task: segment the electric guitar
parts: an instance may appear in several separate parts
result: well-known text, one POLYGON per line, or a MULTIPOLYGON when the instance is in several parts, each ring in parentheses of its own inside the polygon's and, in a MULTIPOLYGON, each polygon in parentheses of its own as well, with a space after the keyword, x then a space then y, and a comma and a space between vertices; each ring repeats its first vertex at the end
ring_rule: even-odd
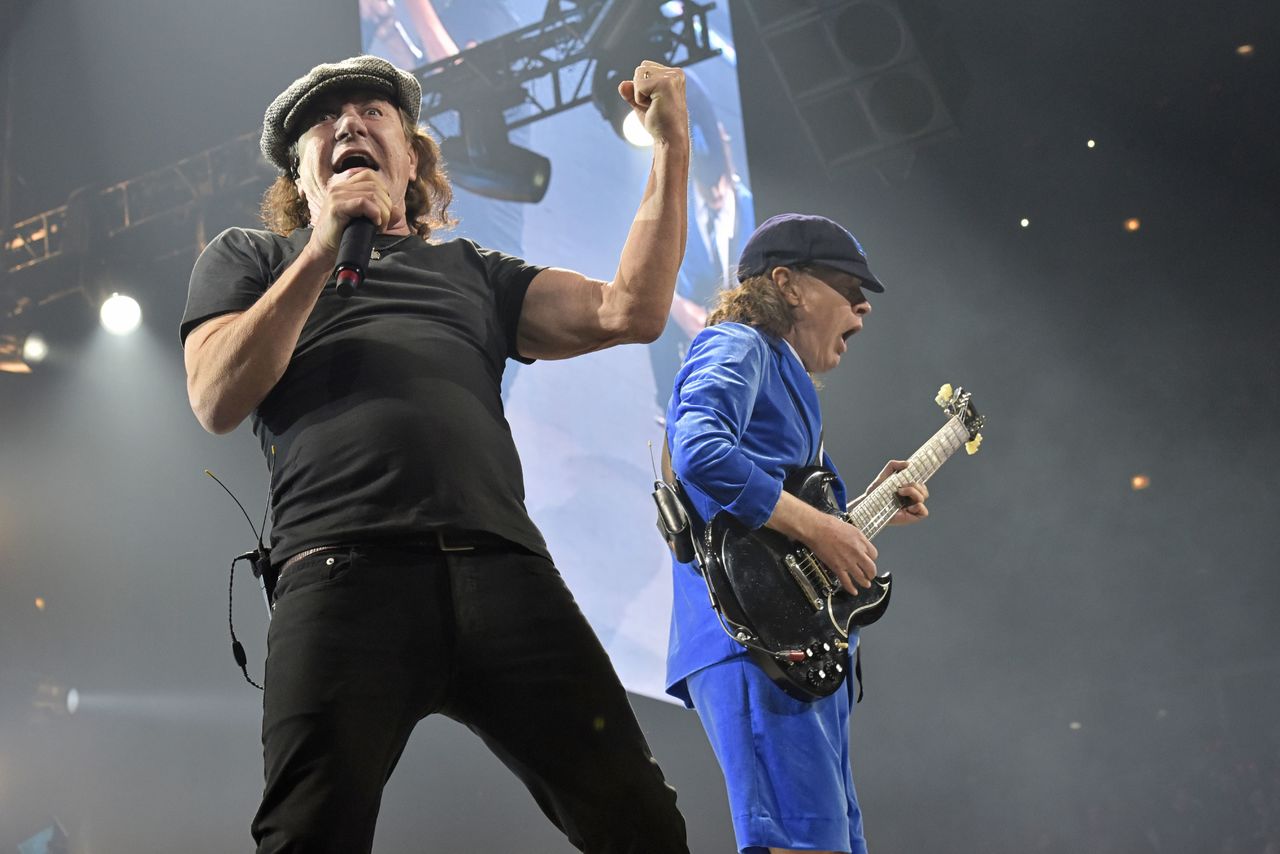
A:
MULTIPOLYGON (((878 575, 870 587, 852 595, 843 589, 836 574, 821 563, 808 548, 771 529, 748 529, 727 512, 720 512, 705 529, 700 558, 712 603, 726 632, 745 647, 773 681, 798 700, 814 700, 833 694, 845 681, 849 630, 876 622, 887 608, 892 588, 891 574, 878 575)), ((837 476, 817 465, 796 471, 784 482, 784 489, 809 504, 855 526, 871 540, 903 505, 896 490, 907 483, 925 483, 962 445, 970 455, 977 452, 985 419, 974 410, 970 394, 949 384, 942 387, 936 400, 949 417, 941 429, 910 457, 907 468, 890 476, 848 510, 837 508, 829 484, 837 476)))

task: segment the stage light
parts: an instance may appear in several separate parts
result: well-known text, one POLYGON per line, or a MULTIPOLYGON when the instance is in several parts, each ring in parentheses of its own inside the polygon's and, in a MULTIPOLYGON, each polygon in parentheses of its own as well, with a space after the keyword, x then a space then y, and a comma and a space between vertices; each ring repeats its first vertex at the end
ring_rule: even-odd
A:
POLYGON ((511 143, 508 137, 502 108, 497 105, 482 105, 460 114, 461 135, 444 140, 441 149, 451 180, 456 184, 478 195, 512 202, 539 203, 544 196, 549 185, 551 166, 549 159, 530 150, 511 143))
POLYGON ((43 612, 46 608, 47 603, 43 597, 35 597, 34 604, 37 609, 38 610, 43 612))
POLYGON ((1139 491, 1147 489, 1150 485, 1150 479, 1147 475, 1141 474, 1131 476, 1131 488, 1135 491, 1139 491))
POLYGON ((629 104, 619 96, 618 87, 622 81, 631 79, 631 75, 600 62, 593 71, 591 99, 598 111, 620 137, 627 139, 625 131, 625 122, 634 112, 629 104))
POLYGON ((1089 139, 1086 143, 1088 148, 1092 149, 1096 147, 1096 141, 1093 139, 1089 139))
POLYGON ((1241 56, 1251 56, 1254 52, 1254 45, 1246 43, 1237 46, 1236 53, 1241 56))
POLYGON ((9 333, 0 333, 0 371, 9 373, 24 374, 31 374, 31 366, 25 357, 25 338, 19 334, 9 333))
POLYGON ((42 713, 53 716, 72 715, 79 709, 81 698, 78 690, 46 680, 39 683, 32 701, 33 708, 42 713))
POLYGON ((632 141, 624 132, 624 121, 632 112, 631 106, 619 96, 618 87, 623 81, 630 80, 636 68, 646 58, 666 56, 671 43, 673 20, 685 11, 683 2, 658 4, 631 2, 606 3, 592 24, 586 38, 587 48, 595 62, 591 82, 591 101, 619 137, 632 141))
POLYGON ((624 138, 633 145, 639 147, 651 147, 654 143, 653 138, 644 126, 638 115, 633 111, 628 113, 623 122, 622 129, 624 138))
POLYGON ((112 334, 119 336, 127 335, 133 332, 141 325, 141 310, 138 302, 129 296, 113 293, 103 304, 100 313, 101 322, 104 328, 112 334))
POLYGON ((1135 217, 1136 218, 1130 218, 1125 221, 1124 226, 1125 230, 1129 232, 1135 232, 1139 230, 1141 226, 1141 220, 1135 217))
POLYGON ((1078 721, 1073 721, 1069 723, 1069 728, 1073 731, 1080 731, 1082 728, 1082 723, 1078 721))
POLYGON ((1020 221, 1020 226, 1024 228, 1028 227, 1030 224, 1030 220, 1027 218, 1022 218, 1020 221))
POLYGON ((29 365, 35 365, 43 362, 48 355, 49 351, 48 345, 44 338, 38 333, 30 333, 24 340, 22 348, 22 358, 29 365))

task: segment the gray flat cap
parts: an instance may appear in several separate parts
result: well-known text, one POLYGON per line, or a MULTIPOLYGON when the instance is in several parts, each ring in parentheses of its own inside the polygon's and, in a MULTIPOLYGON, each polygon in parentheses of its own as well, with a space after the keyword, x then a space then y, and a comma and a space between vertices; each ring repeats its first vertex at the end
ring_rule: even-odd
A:
POLYGON ((406 111, 416 123, 421 109, 421 88, 417 78, 376 56, 362 55, 336 62, 318 65, 293 83, 275 98, 265 113, 260 145, 263 155, 284 174, 290 173, 288 149, 300 134, 298 126, 312 102, 321 95, 338 90, 358 90, 376 92, 406 111))

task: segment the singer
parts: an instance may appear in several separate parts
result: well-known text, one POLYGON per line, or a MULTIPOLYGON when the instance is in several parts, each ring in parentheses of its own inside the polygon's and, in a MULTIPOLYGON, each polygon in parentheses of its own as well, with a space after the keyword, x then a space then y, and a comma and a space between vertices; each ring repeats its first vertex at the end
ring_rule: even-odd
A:
POLYGON ((548 818, 583 852, 687 852, 684 823, 610 663, 553 565, 542 537, 525 510, 521 467, 502 408, 500 386, 505 360, 558 359, 659 336, 669 310, 685 238, 689 135, 683 72, 646 61, 618 89, 656 140, 650 176, 612 281, 597 281, 563 268, 536 265, 462 240, 428 240, 446 222, 451 192, 436 143, 416 126, 422 96, 416 79, 379 58, 363 56, 315 67, 276 97, 265 114, 261 149, 281 174, 263 201, 266 230, 230 229, 214 239, 196 260, 181 328, 190 404, 204 429, 222 435, 248 418, 265 454, 274 449, 272 555, 280 576, 268 642, 262 734, 266 785, 252 828, 258 852, 369 852, 384 784, 418 719, 440 712, 467 725, 522 780, 548 818), (355 218, 369 219, 377 230, 350 298, 340 297, 332 284, 342 236, 355 218))

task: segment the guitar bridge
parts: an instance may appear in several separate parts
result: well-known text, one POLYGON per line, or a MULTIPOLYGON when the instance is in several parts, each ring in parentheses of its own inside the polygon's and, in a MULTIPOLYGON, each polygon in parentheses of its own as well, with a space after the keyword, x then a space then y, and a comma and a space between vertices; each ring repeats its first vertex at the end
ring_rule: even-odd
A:
POLYGON ((784 563, 793 579, 800 588, 802 592, 815 611, 821 611, 825 602, 815 588, 794 555, 788 554, 784 559, 784 563))
POLYGON ((820 597, 824 598, 836 590, 839 586, 838 582, 830 575, 822 564, 812 553, 806 550, 807 561, 821 585, 821 589, 819 592, 820 597))

